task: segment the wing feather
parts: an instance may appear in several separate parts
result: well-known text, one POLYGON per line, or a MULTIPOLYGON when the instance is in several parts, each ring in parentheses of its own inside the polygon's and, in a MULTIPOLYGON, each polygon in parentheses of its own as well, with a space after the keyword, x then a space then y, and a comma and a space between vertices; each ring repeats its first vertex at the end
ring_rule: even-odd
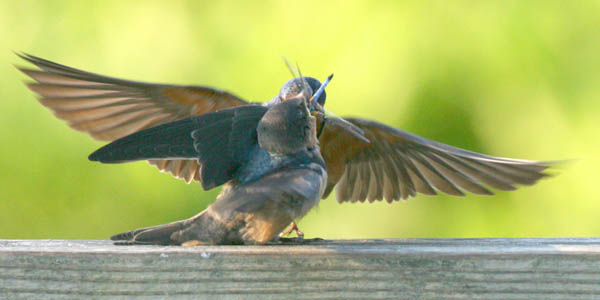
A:
POLYGON ((370 144, 343 135, 342 128, 328 128, 324 125, 323 132, 329 134, 320 136, 321 151, 328 169, 339 170, 336 174, 329 174, 328 188, 336 187, 338 201, 362 202, 367 201, 371 202, 385 200, 390 202, 413 197, 418 193, 429 195, 436 195, 437 191, 456 196, 464 196, 466 192, 484 195, 493 195, 488 187, 501 190, 515 190, 517 185, 531 185, 543 178, 549 176, 545 171, 551 166, 552 162, 520 160, 490 156, 457 148, 423 138, 376 122, 348 117, 348 121, 363 131, 370 144))
MULTIPOLYGON (((40 103, 52 110, 57 117, 65 121, 73 128, 87 133, 97 140, 112 141, 148 128, 231 107, 250 104, 231 93, 201 86, 183 86, 138 82, 114 78, 84 71, 59 64, 29 54, 17 54, 23 59, 36 66, 39 70, 17 67, 22 72, 35 81, 27 84, 28 88, 38 95, 40 103)), ((192 161, 169 162, 153 159, 150 164, 187 182, 200 180, 198 176, 200 165, 192 161)))

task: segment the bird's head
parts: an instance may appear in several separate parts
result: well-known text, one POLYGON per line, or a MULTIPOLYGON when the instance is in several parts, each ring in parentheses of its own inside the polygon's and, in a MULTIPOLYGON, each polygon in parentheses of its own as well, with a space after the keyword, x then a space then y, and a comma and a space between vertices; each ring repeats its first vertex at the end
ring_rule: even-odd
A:
POLYGON ((277 104, 270 108, 262 118, 257 128, 259 146, 269 152, 277 154, 290 154, 307 149, 313 149, 317 143, 316 138, 316 128, 315 119, 308 110, 307 103, 303 98, 296 97, 277 104))
POLYGON ((333 76, 333 74, 327 78, 323 84, 317 79, 310 77, 299 77, 291 79, 282 86, 279 96, 282 101, 297 98, 302 98, 306 100, 310 111, 323 111, 323 106, 325 105, 326 97, 325 88, 333 76))
POLYGON ((279 97, 284 103, 292 100, 304 102, 310 115, 314 117, 315 128, 318 138, 327 121, 334 126, 341 128, 352 135, 356 138, 366 143, 371 143, 364 135, 363 130, 343 119, 334 115, 328 116, 324 108, 326 97, 325 88, 332 79, 333 73, 322 83, 317 79, 310 77, 298 77, 288 81, 281 89, 279 97))

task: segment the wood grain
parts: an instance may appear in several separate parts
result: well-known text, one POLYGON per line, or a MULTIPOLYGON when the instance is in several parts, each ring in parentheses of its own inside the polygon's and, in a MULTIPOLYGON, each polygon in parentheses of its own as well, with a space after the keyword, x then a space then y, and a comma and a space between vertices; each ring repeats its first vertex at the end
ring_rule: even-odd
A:
POLYGON ((108 241, 50 240, 0 240, 0 299, 81 299, 136 298, 161 299, 165 297, 179 299, 389 299, 600 299, 600 238, 542 238, 538 239, 406 239, 384 240, 344 240, 326 241, 304 245, 167 247, 155 246, 114 246, 108 241))

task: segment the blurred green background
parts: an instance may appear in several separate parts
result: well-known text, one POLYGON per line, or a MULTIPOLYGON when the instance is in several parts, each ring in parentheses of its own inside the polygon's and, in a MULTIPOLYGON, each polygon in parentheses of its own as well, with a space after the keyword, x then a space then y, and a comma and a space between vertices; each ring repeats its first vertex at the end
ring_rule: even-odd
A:
POLYGON ((600 236, 600 191, 598 184, 600 162, 600 1, 587 1, 217 1, 1 1, 0 8, 0 238, 104 239, 117 232, 187 218, 211 204, 219 190, 204 192, 198 184, 187 185, 142 162, 119 165, 103 165, 87 161, 87 155, 102 145, 83 133, 75 132, 40 105, 22 83, 25 78, 11 64, 25 64, 11 51, 23 51, 78 68, 117 77, 154 82, 206 85, 225 89, 254 102, 271 99, 291 76, 280 57, 299 62, 304 74, 322 79, 332 72, 337 75, 328 88, 328 109, 339 115, 367 117, 441 142, 494 155, 537 160, 578 159, 557 171, 560 175, 514 192, 500 192, 495 197, 420 196, 407 202, 366 204, 338 204, 333 196, 325 200, 298 224, 308 237, 339 238, 600 236))

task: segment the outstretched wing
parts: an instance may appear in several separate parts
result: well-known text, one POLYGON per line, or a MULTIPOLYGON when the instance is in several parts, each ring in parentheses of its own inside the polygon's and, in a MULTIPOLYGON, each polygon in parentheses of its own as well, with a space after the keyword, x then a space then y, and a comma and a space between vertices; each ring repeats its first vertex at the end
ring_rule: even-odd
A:
POLYGON ((517 185, 531 185, 549 175, 544 173, 551 163, 503 158, 485 155, 457 148, 440 143, 372 121, 353 118, 347 120, 364 131, 364 136, 372 142, 367 145, 361 145, 355 140, 345 139, 333 130, 325 126, 320 140, 321 148, 328 169, 340 169, 335 177, 330 175, 325 197, 335 186, 338 202, 375 201, 386 200, 390 202, 414 196, 418 193, 436 195, 438 190, 451 195, 464 196, 464 191, 478 194, 489 195, 493 194, 487 187, 503 190, 515 190, 517 185), (330 157, 338 157, 337 161, 333 161, 330 157), (339 157, 343 157, 346 161, 340 161, 339 157))
MULTIPOLYGON (((248 105, 246 101, 230 93, 206 87, 194 86, 183 86, 137 82, 119 79, 96 74, 69 67, 27 54, 17 54, 22 58, 36 66, 39 70, 18 67, 18 69, 36 81, 26 85, 39 96, 39 101, 45 106, 51 109, 57 117, 66 121, 74 129, 86 132, 97 140, 112 141, 147 128, 230 107, 248 105)), ((157 166, 161 171, 170 172, 177 178, 181 178, 189 182, 193 179, 198 180, 196 175, 199 165, 195 160, 150 160, 150 164, 157 166)))
POLYGON ((232 179, 241 164, 246 161, 246 157, 251 150, 258 147, 256 127, 268 108, 255 105, 249 105, 221 110, 182 120, 161 125, 140 131, 119 139, 97 150, 89 156, 89 160, 107 163, 119 163, 139 160, 158 159, 176 160, 181 159, 196 159, 202 167, 195 176, 199 176, 204 189, 210 189, 223 184, 232 179))

